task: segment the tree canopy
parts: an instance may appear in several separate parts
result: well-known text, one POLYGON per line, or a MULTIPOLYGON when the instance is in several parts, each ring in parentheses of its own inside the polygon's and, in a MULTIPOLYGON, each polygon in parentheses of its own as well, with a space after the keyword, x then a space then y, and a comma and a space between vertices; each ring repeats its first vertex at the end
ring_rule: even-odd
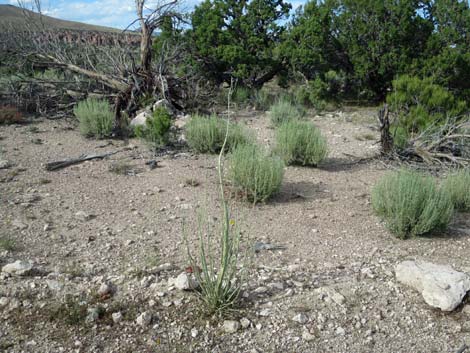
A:
POLYGON ((218 82, 229 82, 231 76, 240 80, 245 86, 259 88, 266 82, 274 77, 283 67, 282 62, 277 50, 283 32, 286 28, 278 22, 282 19, 286 19, 292 6, 283 0, 204 0, 195 10, 191 18, 192 29, 190 31, 190 37, 193 45, 196 62, 218 82))

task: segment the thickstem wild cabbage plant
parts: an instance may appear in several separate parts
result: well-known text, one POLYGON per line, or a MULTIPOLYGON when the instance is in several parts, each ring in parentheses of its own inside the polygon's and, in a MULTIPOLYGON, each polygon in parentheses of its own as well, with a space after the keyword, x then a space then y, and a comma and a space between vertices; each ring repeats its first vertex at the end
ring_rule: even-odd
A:
POLYGON ((241 271, 238 271, 238 267, 240 251, 240 234, 234 221, 231 217, 228 203, 224 193, 223 171, 224 165, 223 161, 227 140, 229 133, 229 123, 227 119, 225 139, 220 151, 218 159, 218 172, 220 192, 223 213, 222 218, 219 242, 212 235, 212 229, 206 217, 199 217, 198 226, 199 247, 197 259, 192 256, 187 238, 185 235, 188 254, 193 271, 200 286, 199 294, 207 312, 212 315, 222 315, 232 310, 236 304, 239 297, 241 286, 242 285, 246 266, 242 266, 241 271), (220 249, 214 249, 214 242, 220 244, 220 249))

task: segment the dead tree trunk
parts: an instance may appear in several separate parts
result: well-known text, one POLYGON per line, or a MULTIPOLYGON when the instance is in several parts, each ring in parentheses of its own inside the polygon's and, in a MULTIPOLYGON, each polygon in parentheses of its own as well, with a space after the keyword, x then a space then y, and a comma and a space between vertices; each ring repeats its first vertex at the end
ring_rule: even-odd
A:
POLYGON ((120 92, 116 99, 115 112, 114 134, 117 136, 123 136, 122 110, 125 109, 129 114, 132 106, 137 106, 136 99, 144 94, 153 94, 155 90, 155 82, 154 75, 152 71, 152 37, 155 30, 162 25, 165 18, 170 17, 177 16, 174 10, 180 0, 166 0, 157 2, 155 9, 148 14, 144 14, 146 0, 135 0, 136 7, 137 21, 140 25, 141 34, 140 55, 140 63, 139 67, 133 69, 133 82, 124 90, 120 92))
POLYGON ((390 128, 389 111, 388 106, 386 103, 383 108, 381 108, 378 115, 378 119, 380 124, 380 131, 381 137, 380 141, 381 145, 381 153, 384 155, 389 155, 393 150, 394 142, 392 137, 390 133, 390 128))

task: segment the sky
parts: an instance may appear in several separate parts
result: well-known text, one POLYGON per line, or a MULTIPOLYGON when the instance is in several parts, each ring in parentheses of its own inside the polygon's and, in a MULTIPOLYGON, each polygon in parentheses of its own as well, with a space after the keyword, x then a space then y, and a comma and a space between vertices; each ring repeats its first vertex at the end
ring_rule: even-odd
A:
MULTIPOLYGON (((42 12, 46 15, 66 20, 72 20, 97 25, 119 28, 125 28, 135 19, 134 4, 134 0, 42 0, 42 12)), ((184 0, 185 8, 189 10, 203 0, 184 0)), ((299 0, 295 1, 286 1, 291 3, 294 9, 307 1, 305 0, 299 0)), ((0 0, 0 4, 7 4, 18 5, 18 0, 0 0)), ((149 0, 149 4, 152 2, 156 2, 159 0, 149 0)), ((32 0, 23 0, 24 3, 32 0)))

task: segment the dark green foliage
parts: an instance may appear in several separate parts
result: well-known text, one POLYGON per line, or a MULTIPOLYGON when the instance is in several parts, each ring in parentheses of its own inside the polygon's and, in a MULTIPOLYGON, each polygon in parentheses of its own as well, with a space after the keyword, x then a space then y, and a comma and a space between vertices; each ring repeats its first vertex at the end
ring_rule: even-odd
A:
POLYGON ((271 156, 259 146, 254 144, 248 145, 241 145, 234 149, 229 158, 229 178, 236 192, 241 192, 246 198, 254 203, 263 202, 280 190, 284 173, 284 164, 280 158, 276 156, 271 156))
POLYGON ((280 52, 295 71, 300 71, 309 81, 320 80, 327 82, 326 75, 330 70, 344 73, 346 89, 339 92, 342 96, 366 99, 382 99, 396 76, 403 74, 418 75, 424 77, 434 76, 434 82, 448 88, 457 96, 466 99, 470 97, 470 12, 468 2, 460 0, 437 0, 432 2, 412 0, 328 0, 323 2, 309 1, 294 17, 280 47, 280 52))
MULTIPOLYGON (((327 104, 327 101, 334 101, 338 100, 340 96, 340 92, 335 89, 336 82, 325 81, 319 77, 303 85, 293 87, 293 92, 294 98, 297 103, 307 107, 312 107, 319 111, 324 110, 327 104)), ((335 73, 334 71, 330 71, 327 73, 335 73)))
POLYGON ((289 62, 294 69, 302 72, 305 77, 310 80, 315 79, 319 73, 325 72, 333 65, 338 64, 336 53, 336 48, 339 44, 331 34, 332 22, 333 16, 330 4, 317 4, 317 1, 309 1, 301 8, 297 12, 290 25, 289 31, 283 35, 283 41, 280 46, 281 53, 289 62))
POLYGON ((409 237, 420 235, 424 235, 435 230, 444 229, 450 221, 453 215, 453 204, 449 195, 443 190, 438 188, 433 178, 423 176, 413 171, 402 170, 402 171, 391 173, 382 178, 374 188, 372 194, 372 206, 377 215, 384 219, 390 231, 400 238, 405 239, 409 237))
POLYGON ((445 122, 448 117, 458 117, 466 113, 467 109, 466 103, 455 98, 453 94, 439 85, 434 84, 432 78, 421 79, 417 77, 412 77, 405 75, 393 81, 393 91, 388 95, 387 100, 393 113, 398 115, 398 120, 395 126, 399 128, 398 134, 401 139, 406 138, 409 134, 422 132, 423 130, 432 126, 437 126, 445 122))
POLYGON ((282 0, 242 0, 206 0, 197 6, 191 18, 192 26, 191 39, 197 60, 203 70, 217 82, 229 82, 232 77, 238 78, 246 87, 259 88, 266 82, 274 77, 282 68, 281 61, 276 52, 276 45, 279 40, 284 27, 279 24, 279 20, 287 16, 291 7, 288 3, 282 0))
MULTIPOLYGON (((224 143, 227 127, 227 122, 224 120, 214 115, 209 117, 196 115, 191 118, 185 128, 185 133, 188 144, 192 149, 200 153, 219 153, 224 143)), ((227 139, 225 146, 226 152, 241 144, 248 144, 253 141, 253 138, 240 124, 230 123, 227 139)))
POLYGON ((327 156, 327 144, 326 139, 322 136, 320 132, 312 123, 308 122, 297 121, 288 121, 280 126, 276 134, 276 151, 287 164, 299 164, 305 166, 316 166, 327 156))
POLYGON ((428 40, 426 50, 423 54, 423 60, 421 60, 421 72, 424 77, 433 76, 436 83, 442 85, 450 90, 458 97, 468 100, 470 99, 470 14, 470 4, 468 1, 456 0, 437 0, 430 3, 427 18, 436 28, 428 40))
POLYGON ((281 50, 292 64, 310 80, 319 78, 325 81, 325 74, 331 70, 345 72, 350 89, 346 91, 347 95, 369 96, 371 91, 376 98, 384 97, 386 90, 397 73, 404 72, 423 52, 433 25, 417 14, 420 4, 414 0, 379 0, 332 0, 323 2, 309 1, 302 10, 298 12, 281 50))
POLYGON ((149 143, 154 147, 159 147, 163 146, 167 144, 169 140, 169 133, 171 126, 171 115, 165 107, 157 107, 153 113, 151 118, 147 119, 145 126, 138 126, 135 130, 136 136, 143 139, 149 143))

